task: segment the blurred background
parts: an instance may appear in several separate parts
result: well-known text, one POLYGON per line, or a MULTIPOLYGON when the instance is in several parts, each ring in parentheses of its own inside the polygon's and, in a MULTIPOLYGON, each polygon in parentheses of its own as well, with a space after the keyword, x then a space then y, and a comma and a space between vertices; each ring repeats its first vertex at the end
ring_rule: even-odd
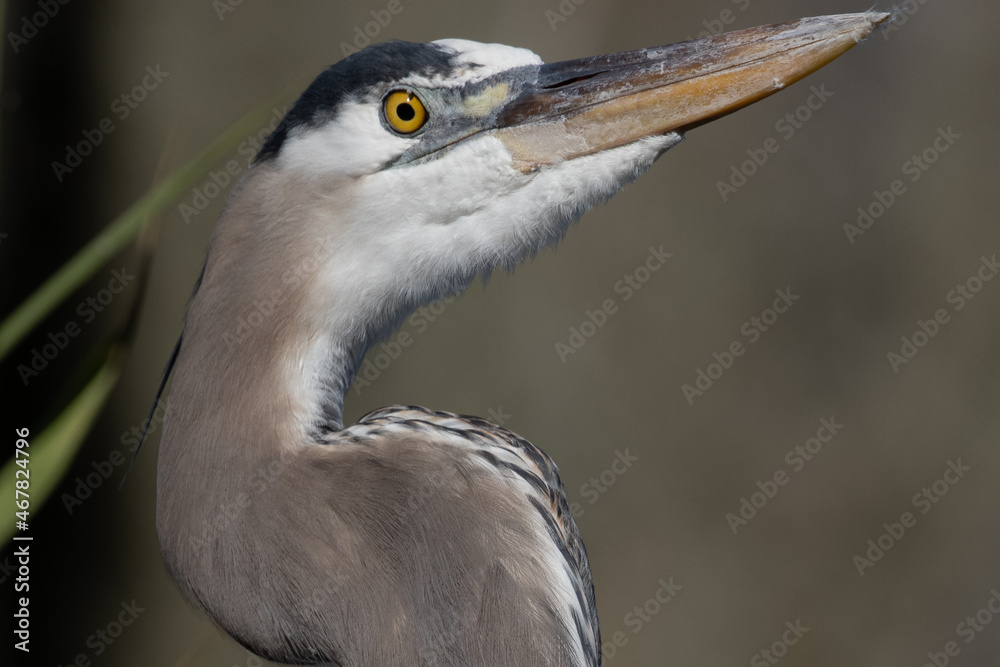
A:
MULTIPOLYGON (((348 421, 385 404, 408 403, 488 417, 534 442, 556 460, 591 557, 608 665, 899 665, 1000 663, 1000 582, 1000 305, 998 201, 998 7, 990 2, 908 2, 899 6, 897 22, 816 74, 763 102, 692 132, 634 185, 583 218, 560 247, 403 325, 415 342, 348 394, 348 421), (599 327, 584 325, 607 298, 618 307, 599 327), (656 271, 645 270, 652 250, 672 255, 656 271)), ((0 300, 7 315, 110 221, 253 109, 263 110, 252 129, 162 209, 149 261, 134 245, 117 254, 2 360, 6 457, 14 448, 14 427, 38 434, 67 405, 102 361, 107 342, 127 335, 131 349, 106 406, 43 507, 31 508, 31 655, 13 654, 16 665, 263 665, 185 604, 163 571, 153 526, 157 427, 120 492, 136 429, 147 416, 231 179, 221 177, 230 159, 242 170, 274 108, 282 112, 312 77, 366 40, 461 38, 525 46, 551 61, 661 44, 804 16, 868 10, 847 0, 570 1, 450 2, 416 0, 344 2, 250 0, 41 2, 6 2, 3 58, 0 250, 0 300), (34 355, 50 344, 44 368, 34 355)), ((0 553, 0 586, 14 599, 14 545, 0 553)))

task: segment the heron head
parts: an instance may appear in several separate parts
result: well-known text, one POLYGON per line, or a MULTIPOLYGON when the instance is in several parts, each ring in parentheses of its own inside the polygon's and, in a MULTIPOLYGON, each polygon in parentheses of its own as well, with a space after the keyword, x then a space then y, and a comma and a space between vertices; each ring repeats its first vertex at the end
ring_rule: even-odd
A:
POLYGON ((768 96, 825 65, 871 33, 889 15, 870 13, 818 17, 743 30, 677 44, 547 64, 527 49, 448 38, 427 44, 396 41, 373 45, 329 68, 311 85, 264 146, 257 160, 282 158, 321 172, 358 176, 445 159, 453 149, 486 144, 506 149, 508 166, 525 173, 668 133, 680 133, 768 96))
MULTIPOLYGON (((442 40, 428 44, 395 42, 373 45, 329 68, 308 88, 261 150, 255 165, 294 175, 318 188, 350 193, 337 214, 354 216, 352 222, 393 269, 410 264, 434 265, 451 277, 428 282, 442 285, 446 291, 499 264, 509 266, 561 236, 569 222, 643 172, 687 130, 766 97, 828 63, 868 35, 888 14, 870 13, 810 18, 666 46, 547 64, 527 49, 461 40, 442 40)), ((366 267, 378 263, 379 257, 368 257, 366 267)))

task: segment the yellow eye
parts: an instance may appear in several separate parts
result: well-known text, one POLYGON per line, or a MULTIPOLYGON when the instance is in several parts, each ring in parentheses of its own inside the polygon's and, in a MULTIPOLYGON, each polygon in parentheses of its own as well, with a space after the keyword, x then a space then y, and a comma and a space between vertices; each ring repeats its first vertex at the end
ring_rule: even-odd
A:
POLYGON ((385 101, 384 111, 386 119, 392 128, 401 133, 406 134, 415 132, 425 124, 427 119, 427 112, 420 100, 412 92, 396 91, 389 94, 385 101))

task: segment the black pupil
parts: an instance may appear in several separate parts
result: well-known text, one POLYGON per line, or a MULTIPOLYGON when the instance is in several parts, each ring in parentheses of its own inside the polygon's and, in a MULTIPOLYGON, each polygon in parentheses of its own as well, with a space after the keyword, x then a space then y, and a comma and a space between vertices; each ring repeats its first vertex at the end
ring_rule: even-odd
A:
POLYGON ((397 108, 397 114, 400 119, 404 121, 410 121, 416 116, 416 112, 412 105, 408 102, 402 102, 397 108))

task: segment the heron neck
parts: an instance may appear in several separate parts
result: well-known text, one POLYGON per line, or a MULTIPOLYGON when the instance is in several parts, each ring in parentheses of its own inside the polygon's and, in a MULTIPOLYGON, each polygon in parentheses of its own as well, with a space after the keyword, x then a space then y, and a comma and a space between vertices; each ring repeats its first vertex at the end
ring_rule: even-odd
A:
POLYGON ((225 412, 240 411, 243 420, 285 423, 285 438, 300 443, 343 428, 343 400, 370 344, 407 313, 401 304, 371 298, 372 281, 359 282, 357 276, 365 273, 353 258, 350 221, 342 218, 341 211, 350 210, 349 195, 343 188, 321 195, 297 182, 282 182, 280 174, 254 169, 232 196, 215 229, 202 282, 190 306, 179 367, 193 358, 198 366, 203 397, 225 412))

